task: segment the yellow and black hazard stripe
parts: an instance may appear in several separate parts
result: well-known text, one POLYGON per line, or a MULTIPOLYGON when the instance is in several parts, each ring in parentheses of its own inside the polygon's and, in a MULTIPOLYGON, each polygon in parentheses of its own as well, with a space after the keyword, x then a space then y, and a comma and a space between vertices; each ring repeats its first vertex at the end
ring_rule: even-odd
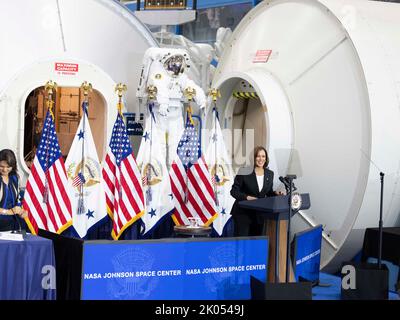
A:
POLYGON ((256 99, 258 98, 258 94, 255 92, 246 92, 234 91, 232 95, 236 98, 239 99, 256 99))

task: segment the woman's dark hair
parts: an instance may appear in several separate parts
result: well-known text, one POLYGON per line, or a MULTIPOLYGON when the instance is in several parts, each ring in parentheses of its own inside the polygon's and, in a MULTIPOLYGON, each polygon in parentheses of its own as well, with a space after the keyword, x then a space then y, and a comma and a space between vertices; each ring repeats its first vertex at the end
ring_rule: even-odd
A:
POLYGON ((5 161, 11 168, 12 166, 12 170, 10 173, 10 175, 16 175, 17 173, 17 163, 15 154, 12 150, 8 149, 4 149, 0 151, 0 161, 5 161))
POLYGON ((264 165, 264 169, 266 169, 268 166, 269 162, 269 158, 267 150, 263 147, 261 146, 257 146, 256 148, 255 146, 254 153, 254 169, 256 166, 256 158, 258 154, 260 151, 264 151, 266 156, 266 161, 264 165))

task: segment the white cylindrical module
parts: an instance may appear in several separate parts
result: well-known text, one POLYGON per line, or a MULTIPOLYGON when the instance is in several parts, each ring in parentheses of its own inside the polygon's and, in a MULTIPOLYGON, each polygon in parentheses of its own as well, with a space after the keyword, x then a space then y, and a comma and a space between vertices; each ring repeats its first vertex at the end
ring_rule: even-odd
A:
POLYGON ((124 97, 126 104, 126 111, 137 112, 138 108, 135 94, 140 76, 143 55, 147 48, 158 45, 147 28, 127 9, 116 1, 104 0, 40 0, 18 1, 0 1, 0 116, 2 120, 0 124, 1 148, 9 148, 16 151, 20 176, 25 180, 30 172, 24 160, 24 137, 26 102, 32 90, 42 86, 49 80, 55 81, 60 87, 71 88, 79 88, 84 80, 91 83, 99 100, 103 100, 104 108, 102 109, 104 122, 97 125, 101 128, 92 128, 92 131, 105 131, 100 135, 103 141, 95 141, 105 148, 110 136, 117 112, 116 104, 118 99, 114 90, 116 84, 120 82, 127 85, 128 90, 124 97))
MULTIPOLYGON (((265 0, 246 15, 234 32, 216 72, 212 85, 221 89, 222 96, 218 103, 222 127, 230 129, 254 129, 254 142, 267 147, 271 159, 270 168, 275 171, 275 186, 278 186, 278 176, 293 173, 297 174, 296 185, 301 192, 311 193, 311 208, 296 215, 293 221, 293 233, 318 224, 324 227, 321 266, 334 269, 340 262, 353 257, 361 248, 365 227, 378 227, 380 192, 380 171, 385 173, 384 204, 383 208, 384 226, 399 226, 400 195, 399 188, 400 141, 400 4, 364 0, 265 0), (256 92, 260 99, 239 99, 231 94, 235 92, 256 92)), ((233 153, 235 166, 243 164, 245 158, 240 146, 245 138, 253 135, 249 133, 233 134, 233 153)), ((248 142, 244 142, 248 158, 252 145, 248 142)))

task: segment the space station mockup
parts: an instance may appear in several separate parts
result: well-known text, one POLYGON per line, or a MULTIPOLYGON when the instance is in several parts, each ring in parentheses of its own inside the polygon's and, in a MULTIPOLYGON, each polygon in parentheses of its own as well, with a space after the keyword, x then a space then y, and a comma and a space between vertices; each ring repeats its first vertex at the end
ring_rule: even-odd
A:
MULTIPOLYGON (((297 175, 295 183, 299 191, 311 194, 311 208, 294 216, 292 233, 320 224, 324 226, 321 267, 333 268, 340 262, 353 257, 361 248, 365 228, 378 226, 380 191, 380 172, 385 173, 384 202, 384 226, 399 226, 400 196, 400 51, 400 4, 363 0, 264 0, 244 17, 233 33, 216 70, 211 87, 220 89, 221 96, 217 102, 222 129, 255 130, 232 140, 233 164, 239 166, 252 150, 246 149, 247 139, 254 137, 254 145, 265 145, 271 158, 270 168, 275 172, 275 187, 279 186, 278 177, 292 172, 297 175)), ((79 87, 83 81, 90 81, 96 92, 97 109, 92 111, 92 126, 99 156, 103 159, 116 114, 117 96, 114 91, 116 83, 125 83, 128 89, 125 99, 125 112, 139 113, 139 103, 136 96, 145 50, 158 46, 151 33, 131 12, 117 2, 106 0, 41 0, 18 2, 9 0, 0 2, 0 147, 16 150, 20 175, 25 182, 29 174, 27 136, 29 117, 27 110, 32 93, 51 79, 72 95, 68 88, 79 87)), ((59 114, 60 128, 73 116, 65 110, 59 114)), ((210 126, 212 115, 210 111, 205 117, 205 127, 210 126)), ((65 130, 63 138, 68 141, 68 130, 65 130)))

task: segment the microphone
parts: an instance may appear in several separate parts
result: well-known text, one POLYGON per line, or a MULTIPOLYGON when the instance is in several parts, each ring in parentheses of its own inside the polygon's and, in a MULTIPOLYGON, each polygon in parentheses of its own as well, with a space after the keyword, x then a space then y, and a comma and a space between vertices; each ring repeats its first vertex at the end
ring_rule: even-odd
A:
MULTIPOLYGON (((287 191, 290 189, 290 182, 286 179, 288 178, 285 178, 281 176, 280 175, 279 179, 284 185, 287 191)), ((292 187, 293 187, 292 191, 296 191, 297 189, 292 181, 292 187)))
MULTIPOLYGON (((18 230, 13 229, 12 233, 17 234, 22 234, 22 237, 25 238, 26 234, 26 230, 22 228, 21 224, 17 216, 12 207, 11 211, 13 212, 14 221, 15 219, 17 226, 18 224, 18 230)), ((21 202, 22 197, 23 199, 24 189, 23 190, 22 188, 18 190, 17 197, 18 203, 17 201, 17 206, 21 206, 22 209, 21 202)))
POLYGON ((21 225, 17 216, 14 212, 12 208, 11 210, 13 213, 13 217, 15 221, 18 226, 18 230, 14 230, 16 229, 14 228, 11 233, 15 233, 20 234, 22 233, 22 229, 21 225))

